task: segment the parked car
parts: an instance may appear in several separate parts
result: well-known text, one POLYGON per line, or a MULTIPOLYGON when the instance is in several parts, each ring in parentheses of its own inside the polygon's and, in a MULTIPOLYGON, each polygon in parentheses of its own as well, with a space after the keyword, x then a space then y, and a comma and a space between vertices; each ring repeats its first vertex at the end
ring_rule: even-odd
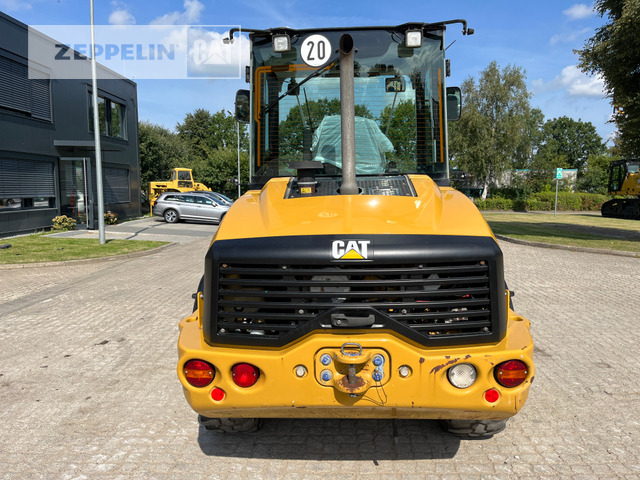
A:
POLYGON ((169 223, 175 223, 181 220, 185 220, 220 223, 230 206, 217 201, 206 193, 211 192, 165 192, 160 195, 154 203, 152 207, 152 211, 153 215, 162 216, 169 223))
POLYGON ((204 192, 199 192, 201 193, 209 196, 215 200, 218 203, 230 205, 233 204, 234 201, 228 197, 222 194, 217 192, 207 191, 202 191, 204 192))

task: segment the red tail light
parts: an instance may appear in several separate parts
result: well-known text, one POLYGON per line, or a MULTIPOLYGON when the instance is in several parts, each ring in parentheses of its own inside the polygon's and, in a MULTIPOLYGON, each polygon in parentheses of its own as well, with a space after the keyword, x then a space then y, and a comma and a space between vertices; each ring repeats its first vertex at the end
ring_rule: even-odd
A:
POLYGON ((183 369, 186 380, 191 385, 197 387, 203 387, 209 385, 213 380, 215 375, 215 371, 212 365, 204 361, 198 360, 190 360, 185 364, 183 369))
POLYGON ((256 383, 259 377, 259 369, 252 365, 245 363, 240 363, 235 365, 232 369, 232 377, 234 382, 239 386, 244 388, 252 386, 256 383))
POLYGON ((523 362, 516 360, 511 360, 497 365, 495 372, 496 380, 502 385, 506 387, 515 387, 521 384, 526 379, 528 372, 527 366, 523 362))

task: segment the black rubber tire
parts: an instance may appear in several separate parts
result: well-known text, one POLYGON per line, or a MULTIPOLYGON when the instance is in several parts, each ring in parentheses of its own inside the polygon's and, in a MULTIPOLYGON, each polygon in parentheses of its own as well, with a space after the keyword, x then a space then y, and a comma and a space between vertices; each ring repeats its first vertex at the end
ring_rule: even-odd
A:
POLYGON ((164 212, 163 216, 166 222, 169 223, 177 223, 179 220, 179 216, 176 210, 172 209, 168 209, 164 212))
POLYGON ((508 418, 501 420, 443 420, 440 422, 443 430, 454 435, 464 437, 490 437, 505 430, 508 418))
POLYGON ((218 433, 248 433, 256 431, 262 427, 263 419, 255 418, 211 418, 200 415, 198 415, 198 421, 206 430, 218 433))

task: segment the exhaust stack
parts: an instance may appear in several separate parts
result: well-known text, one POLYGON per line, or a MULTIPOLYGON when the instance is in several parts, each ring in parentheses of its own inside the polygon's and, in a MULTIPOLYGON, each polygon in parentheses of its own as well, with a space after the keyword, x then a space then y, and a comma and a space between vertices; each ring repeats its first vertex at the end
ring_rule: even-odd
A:
POLYGON ((343 34, 340 38, 339 42, 340 64, 340 90, 341 112, 341 138, 342 160, 342 184, 339 191, 341 195, 355 195, 359 194, 359 189, 356 180, 355 137, 355 111, 354 88, 354 45, 353 38, 348 34, 343 34))

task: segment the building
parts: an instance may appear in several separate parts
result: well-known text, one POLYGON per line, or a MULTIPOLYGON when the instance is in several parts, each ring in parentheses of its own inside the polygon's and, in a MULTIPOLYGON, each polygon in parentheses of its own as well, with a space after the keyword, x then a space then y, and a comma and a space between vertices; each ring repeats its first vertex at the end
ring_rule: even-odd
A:
MULTIPOLYGON (((0 12, 0 237, 49 228, 56 215, 67 215, 76 219, 80 228, 97 228, 97 203, 91 79, 56 79, 46 67, 35 68, 28 61, 28 26, 0 12)), ((138 152, 138 137, 137 88, 135 83, 99 66, 101 75, 98 84, 103 180, 104 210, 117 213, 120 220, 141 215, 140 178, 138 152)), ((55 42, 50 38, 42 36, 47 42, 55 42)))

